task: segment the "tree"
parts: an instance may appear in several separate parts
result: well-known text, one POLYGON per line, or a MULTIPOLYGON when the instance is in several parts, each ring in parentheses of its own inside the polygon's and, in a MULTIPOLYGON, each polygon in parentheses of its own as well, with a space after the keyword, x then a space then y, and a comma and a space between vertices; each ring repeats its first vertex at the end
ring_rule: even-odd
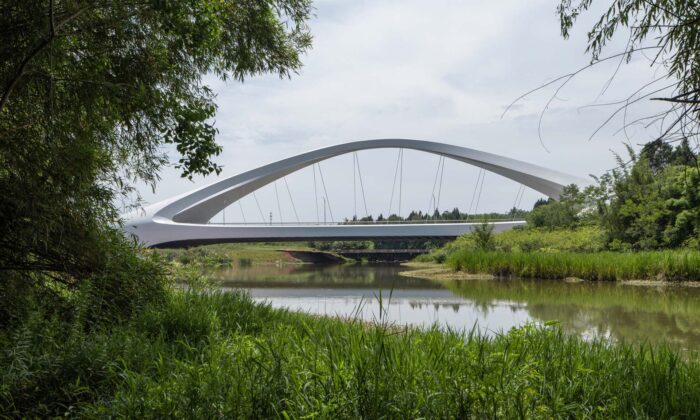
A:
MULTIPOLYGON (((219 173, 220 167, 212 159, 222 150, 215 142, 216 129, 212 122, 216 109, 214 94, 201 80, 204 73, 239 81, 258 73, 273 73, 286 78, 301 66, 300 56, 309 48, 311 39, 306 23, 311 11, 309 0, 230 1, 186 0, 117 1, 113 0, 55 0, 35 1, 1 0, 0 29, 0 197, 0 270, 4 273, 0 289, 0 309, 16 295, 8 291, 34 286, 51 291, 50 281, 70 290, 108 265, 110 247, 120 240, 112 233, 119 220, 115 201, 133 192, 134 181, 156 182, 159 169, 168 162, 163 147, 170 144, 181 156, 176 163, 184 175, 219 173)), ((12 314, 0 313, 0 324, 12 314)))
MULTIPOLYGON (((642 86, 625 100, 611 104, 618 107, 613 116, 639 100, 647 98, 668 103, 668 109, 664 112, 646 117, 629 123, 643 122, 647 126, 657 124, 660 129, 658 139, 667 142, 695 137, 699 135, 700 99, 700 35, 700 4, 694 0, 614 0, 607 10, 589 31, 587 51, 591 54, 593 64, 615 58, 629 61, 634 53, 645 51, 651 54, 651 65, 660 67, 665 71, 652 83, 642 86), (621 53, 602 58, 603 51, 612 38, 623 30, 628 32, 629 40, 625 50, 621 53)), ((560 19, 562 35, 566 38, 579 16, 591 7, 593 0, 561 0, 557 10, 560 19)), ((565 83, 579 72, 575 72, 560 79, 565 83)))
POLYGON ((493 233, 494 225, 487 223, 487 221, 483 221, 483 222, 475 226, 473 232, 471 233, 476 249, 486 251, 493 250, 495 246, 494 241, 493 233))
POLYGON ((570 228, 576 226, 581 220, 581 213, 585 207, 585 194, 579 190, 576 185, 570 185, 565 188, 559 200, 552 200, 546 201, 542 200, 538 200, 535 204, 532 211, 527 215, 527 221, 529 225, 535 227, 558 228, 570 228))
POLYGON ((610 247, 614 249, 649 249, 688 246, 697 248, 700 244, 700 172, 697 166, 679 164, 687 159, 687 145, 682 144, 669 150, 665 147, 645 147, 638 156, 630 151, 630 163, 619 167, 601 178, 599 205, 601 209, 601 220, 610 247))

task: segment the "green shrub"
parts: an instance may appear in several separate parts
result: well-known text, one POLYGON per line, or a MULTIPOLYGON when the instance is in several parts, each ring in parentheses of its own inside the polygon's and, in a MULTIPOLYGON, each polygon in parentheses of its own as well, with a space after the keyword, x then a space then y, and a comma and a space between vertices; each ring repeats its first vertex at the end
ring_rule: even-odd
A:
POLYGON ((78 309, 79 316, 84 323, 91 326, 129 319, 133 315, 147 305, 163 301, 168 281, 162 261, 157 255, 149 253, 140 253, 131 245, 122 241, 116 241, 111 244, 108 259, 102 268, 89 277, 72 297, 78 309))
POLYGON ((474 243, 477 249, 482 250, 490 250, 494 248, 494 241, 493 232, 494 226, 485 222, 484 222, 475 226, 471 234, 474 243))

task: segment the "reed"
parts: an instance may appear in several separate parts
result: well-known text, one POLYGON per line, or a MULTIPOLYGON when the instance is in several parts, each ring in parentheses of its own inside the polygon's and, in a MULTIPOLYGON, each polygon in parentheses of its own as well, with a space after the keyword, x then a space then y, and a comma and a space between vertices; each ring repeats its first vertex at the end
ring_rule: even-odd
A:
POLYGON ((464 248, 456 251, 447 256, 445 264, 455 270, 473 273, 488 273, 501 277, 538 278, 543 279, 562 279, 570 277, 596 281, 606 281, 640 279, 655 279, 671 281, 700 280, 700 252, 687 250, 671 250, 627 253, 613 252, 580 253, 562 252, 551 253, 541 252, 517 252, 483 251, 464 248))
POLYGON ((605 341, 586 341, 563 334, 556 325, 529 325, 491 336, 480 335, 477 331, 426 330, 408 329, 387 323, 381 318, 371 325, 354 319, 342 320, 292 313, 252 302, 244 293, 201 293, 174 291, 165 305, 150 308, 130 322, 105 330, 86 331, 34 318, 21 329, 0 335, 0 407, 3 415, 35 417, 66 415, 85 417, 211 417, 282 418, 417 417, 440 418, 489 417, 517 418, 590 417, 693 417, 700 411, 700 364, 694 357, 682 358, 666 347, 616 345, 605 341))

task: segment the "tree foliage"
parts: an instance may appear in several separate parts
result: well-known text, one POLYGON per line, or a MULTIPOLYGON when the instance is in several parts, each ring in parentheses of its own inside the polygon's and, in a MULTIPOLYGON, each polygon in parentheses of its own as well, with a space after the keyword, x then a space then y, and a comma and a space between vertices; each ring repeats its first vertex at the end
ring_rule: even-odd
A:
POLYGON ((300 56, 309 48, 311 39, 306 23, 311 11, 310 0, 227 1, 181 0, 116 1, 112 0, 50 0, 34 1, 0 0, 0 189, 0 272, 4 273, 0 290, 0 307, 14 298, 13 290, 44 284, 49 279, 71 289, 78 287, 79 281, 108 266, 111 248, 117 240, 112 231, 119 221, 115 201, 131 192, 135 181, 156 182, 159 169, 167 163, 166 150, 173 147, 180 156, 175 164, 186 177, 220 172, 220 166, 212 160, 222 150, 216 143, 213 119, 216 109, 214 92, 201 81, 205 73, 239 81, 258 73, 273 73, 285 78, 301 67, 300 56))
POLYGON ((527 215, 527 221, 530 226, 537 228, 572 228, 578 225, 586 219, 586 194, 579 189, 576 185, 570 185, 565 188, 559 200, 548 199, 548 201, 538 200, 535 204, 532 211, 527 215))
MULTIPOLYGON (((644 50, 651 53, 651 65, 659 67, 665 71, 653 82, 641 87, 625 100, 610 105, 619 105, 616 114, 638 100, 648 98, 666 102, 670 105, 665 112, 644 117, 631 123, 641 122, 646 126, 657 125, 660 130, 658 138, 665 141, 671 141, 697 137, 699 133, 700 101, 700 4, 694 0, 614 0, 588 33, 588 50, 594 63, 618 56, 629 61, 634 53, 644 50), (604 51, 614 36, 622 32, 627 33, 628 41, 624 53, 602 58, 604 51), (660 87, 658 83, 665 80, 667 84, 660 87)), ((561 0, 557 10, 560 19, 562 35, 568 37, 571 29, 578 18, 592 6, 594 0, 561 0)))
POLYGON ((698 166, 685 164, 689 160, 695 161, 695 156, 689 152, 689 146, 684 142, 674 149, 667 145, 655 144, 647 145, 638 156, 631 152, 631 163, 622 166, 601 177, 598 193, 598 200, 602 224, 607 234, 610 247, 614 249, 649 249, 688 246, 697 247, 700 243, 700 172, 698 166))

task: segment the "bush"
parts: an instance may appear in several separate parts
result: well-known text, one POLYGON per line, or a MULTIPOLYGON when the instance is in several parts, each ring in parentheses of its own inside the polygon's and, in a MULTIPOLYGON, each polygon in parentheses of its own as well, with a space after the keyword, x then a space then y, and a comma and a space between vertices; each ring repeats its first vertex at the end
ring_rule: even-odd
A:
POLYGON ((90 276, 81 286, 73 298, 79 310, 79 315, 87 326, 126 320, 147 305, 163 301, 168 281, 160 258, 155 254, 142 252, 121 238, 115 237, 111 243, 107 244, 110 249, 104 266, 90 276))
POLYGON ((41 313, 48 318, 54 317, 67 322, 72 322, 78 318, 85 326, 126 320, 146 305, 163 300, 167 278, 160 258, 149 252, 145 252, 124 237, 121 231, 111 228, 95 233, 95 249, 91 251, 89 268, 78 271, 56 272, 39 270, 28 272, 17 272, 10 270, 5 273, 5 280, 0 288, 0 327, 11 328, 13 324, 22 323, 26 316, 38 306, 42 307, 41 313))
POLYGON ((475 226, 471 234, 473 238, 473 241, 477 249, 482 250, 490 250, 494 248, 494 241, 493 232, 494 226, 485 222, 475 226))

